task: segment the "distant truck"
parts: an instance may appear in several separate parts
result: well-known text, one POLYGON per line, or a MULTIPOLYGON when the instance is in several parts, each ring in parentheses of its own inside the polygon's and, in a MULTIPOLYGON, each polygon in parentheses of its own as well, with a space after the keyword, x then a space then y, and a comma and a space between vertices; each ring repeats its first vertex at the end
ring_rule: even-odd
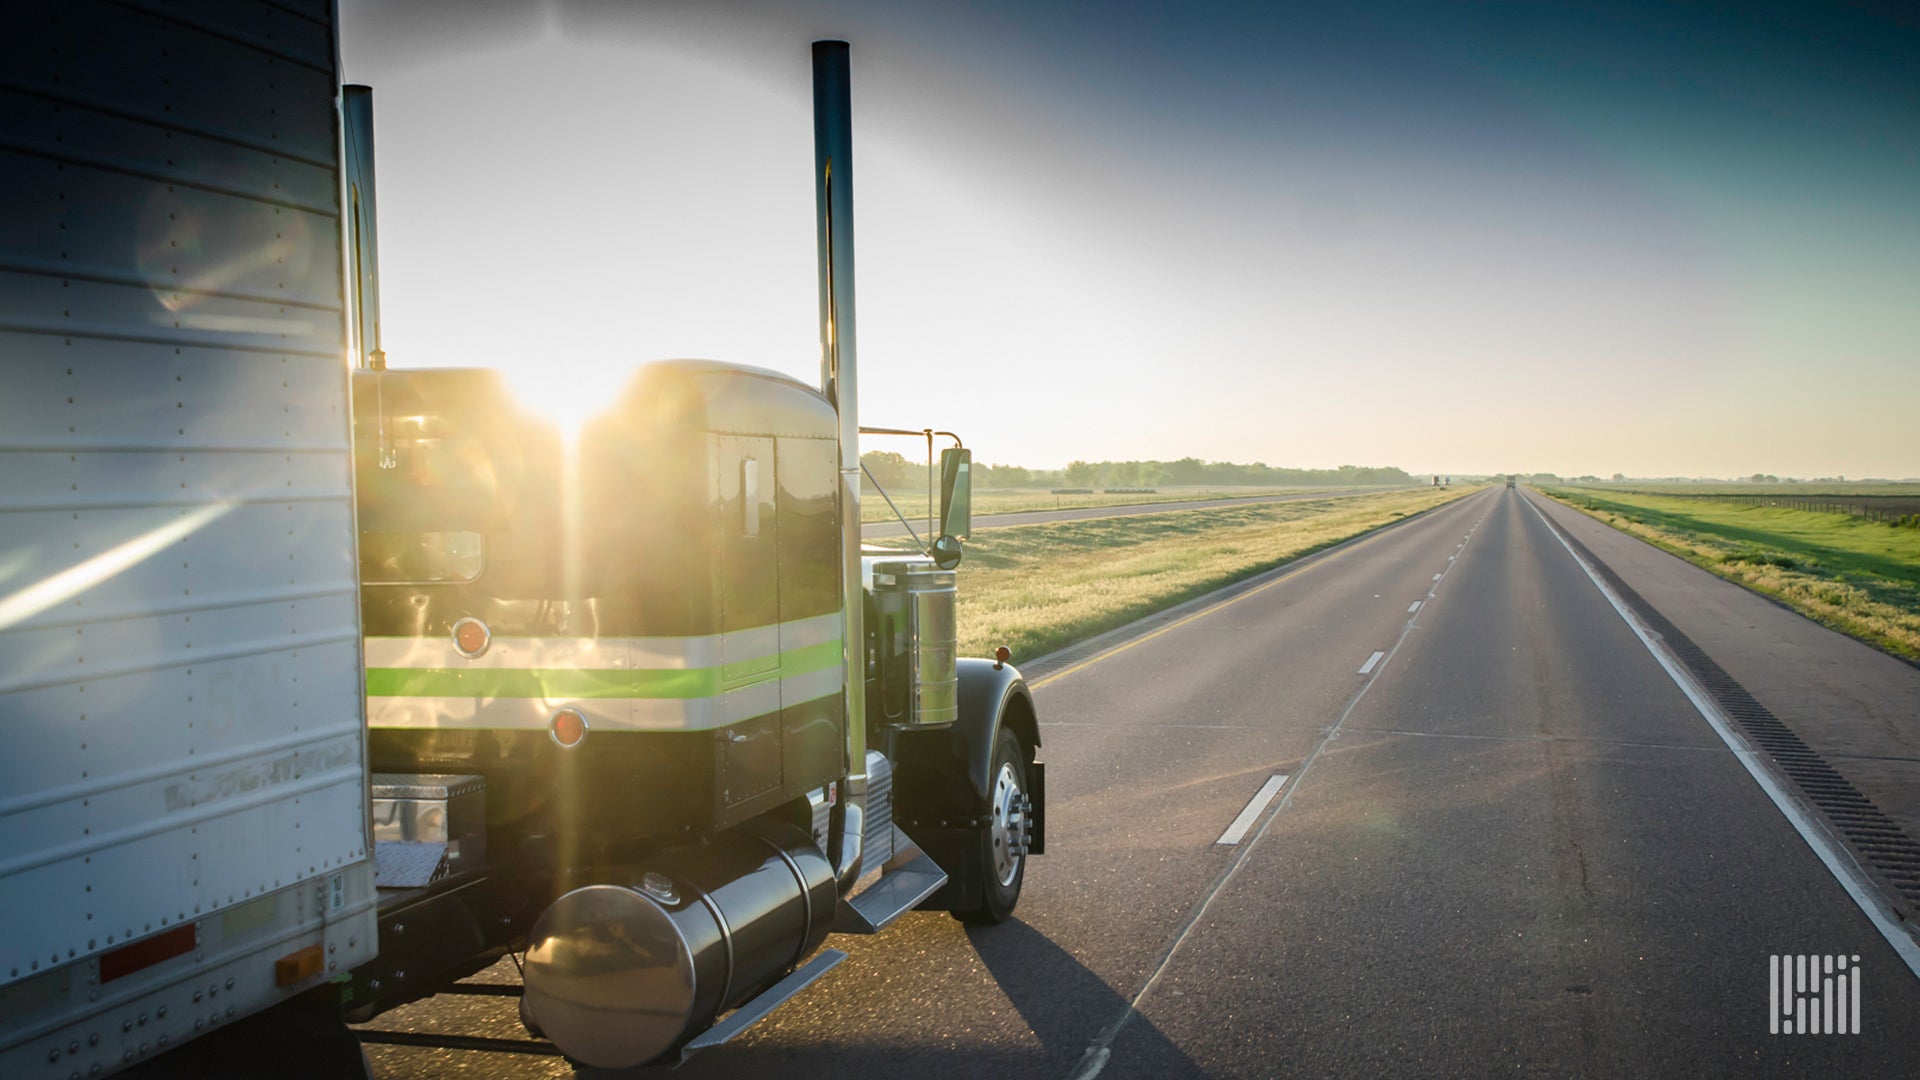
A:
POLYGON ((1032 695, 1008 660, 957 657, 954 574, 970 517, 970 453, 942 451, 939 526, 920 553, 861 549, 847 46, 814 45, 822 388, 767 371, 698 360, 651 365, 578 432, 527 412, 492 371, 387 369, 380 345, 370 96, 337 84, 332 4, 310 2, 186 15, 116 7, 27 24, 12 40, 10 72, 33 92, 9 116, 9 238, 0 324, 16 359, 0 399, 0 708, 13 723, 0 798, 0 894, 14 926, 0 968, 0 1076, 100 1075, 138 1062, 192 1076, 210 1062, 285 1077, 360 1055, 344 1025, 427 995, 513 952, 526 973, 521 1019, 576 1062, 615 1068, 668 1059, 726 1041, 845 958, 822 944, 831 931, 874 933, 917 905, 988 923, 1010 917, 1045 834, 1044 768, 1032 695))
POLYGON ((1505 487, 1510 489, 1516 486, 1515 478, 1512 474, 1505 477, 1505 487))

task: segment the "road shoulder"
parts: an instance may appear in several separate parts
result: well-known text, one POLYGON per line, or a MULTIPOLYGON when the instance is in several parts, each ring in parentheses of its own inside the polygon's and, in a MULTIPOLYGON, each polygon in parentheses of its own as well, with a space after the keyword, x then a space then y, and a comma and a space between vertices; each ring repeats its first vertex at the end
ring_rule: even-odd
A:
MULTIPOLYGON (((1774 601, 1718 577, 1660 549, 1542 496, 1527 496, 1557 526, 1581 544, 1821 757, 1911 838, 1920 837, 1920 669, 1816 623, 1774 601)), ((1903 914, 1911 920, 1915 913, 1902 903, 1903 914)))

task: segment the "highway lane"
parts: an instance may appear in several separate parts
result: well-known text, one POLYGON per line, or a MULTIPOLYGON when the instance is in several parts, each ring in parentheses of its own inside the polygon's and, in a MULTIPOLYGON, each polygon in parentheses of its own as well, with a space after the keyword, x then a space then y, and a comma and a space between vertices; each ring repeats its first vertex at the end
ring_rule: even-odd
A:
MULTIPOLYGON (((682 1070, 684 1075, 1161 1076, 1395 1075, 1783 1073, 1798 1067, 1839 1075, 1920 1075, 1915 1042, 1894 1018, 1920 1014, 1914 979, 1518 495, 1501 489, 1468 498, 1288 570, 1258 589, 1056 678, 1038 689, 1049 763, 1052 853, 1035 861, 1017 921, 1001 928, 964 928, 939 913, 916 913, 877 939, 834 939, 852 959, 735 1044, 682 1070), (1767 955, 1844 952, 1864 958, 1866 1035, 1792 1038, 1765 1034, 1767 955), (1265 781, 1288 775, 1281 799, 1237 846, 1215 843, 1265 781)), ((563 1075, 556 1060, 376 1045, 369 1051, 382 1077, 563 1075)), ((445 997, 382 1017, 380 1025, 515 1037, 510 1001, 445 997)))
MULTIPOLYGON (((1319 492, 1222 498, 1019 512, 975 516, 971 524, 974 530, 1046 523, 1280 502, 1332 499, 1407 488, 1368 487, 1319 492)), ((908 536, 909 529, 897 520, 865 523, 862 529, 862 540, 908 536)), ((902 501, 899 509, 907 515, 913 532, 923 537, 927 530, 923 503, 919 505, 922 516, 914 517, 914 507, 902 501)))

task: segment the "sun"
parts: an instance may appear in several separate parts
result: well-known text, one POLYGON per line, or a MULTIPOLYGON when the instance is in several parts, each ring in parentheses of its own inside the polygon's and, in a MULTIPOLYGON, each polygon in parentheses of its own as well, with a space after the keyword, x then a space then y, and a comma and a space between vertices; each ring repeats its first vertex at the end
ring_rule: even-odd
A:
POLYGON ((587 423, 613 406, 640 366, 634 362, 618 363, 584 359, 541 358, 501 364, 499 368, 516 403, 555 425, 567 439, 574 440, 587 423))

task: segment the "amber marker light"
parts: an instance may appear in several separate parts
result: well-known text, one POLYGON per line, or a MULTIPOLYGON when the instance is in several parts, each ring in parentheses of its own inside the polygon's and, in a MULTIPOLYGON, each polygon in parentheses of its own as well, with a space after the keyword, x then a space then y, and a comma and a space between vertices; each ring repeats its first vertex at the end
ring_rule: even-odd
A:
POLYGON ((1011 652, 1009 648, 1003 645, 995 648, 995 670, 998 670, 1010 661, 1011 652))
POLYGON ((588 726, 584 717, 578 710, 571 708, 563 708, 555 712, 551 718, 549 728, 552 739, 563 748, 573 748, 583 741, 588 732, 588 726))
POLYGON ((465 617, 456 622, 453 627, 453 636, 456 647, 462 656, 468 659, 475 659, 484 654, 491 642, 490 630, 480 619, 465 617))

